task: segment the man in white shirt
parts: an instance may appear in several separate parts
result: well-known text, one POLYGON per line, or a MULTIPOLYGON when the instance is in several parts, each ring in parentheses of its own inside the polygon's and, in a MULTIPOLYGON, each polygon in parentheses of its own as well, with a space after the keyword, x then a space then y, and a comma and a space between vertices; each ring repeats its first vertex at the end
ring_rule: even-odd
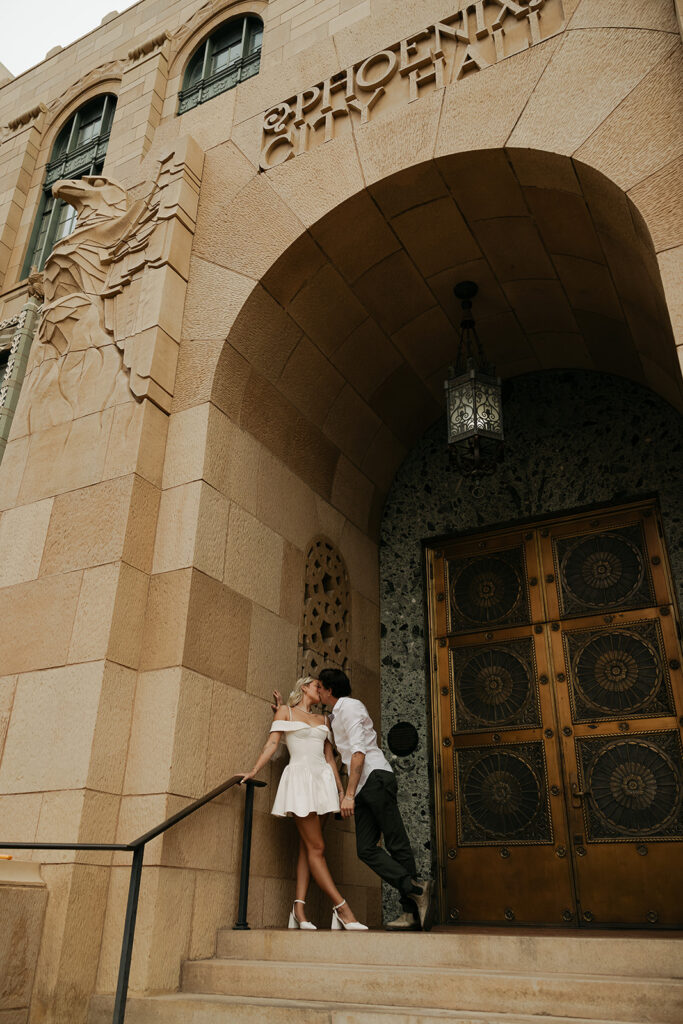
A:
POLYGON ((349 679, 341 669, 322 669, 319 675, 321 701, 332 709, 330 717, 335 743, 348 772, 348 783, 346 793, 341 802, 342 817, 355 816, 357 853, 360 859, 388 883, 398 890, 403 911, 399 918, 385 926, 392 930, 411 930, 418 922, 425 931, 430 927, 431 881, 421 883, 416 880, 416 866, 410 843, 398 808, 396 778, 377 741, 377 734, 367 710, 362 702, 352 697, 349 679), (384 847, 378 846, 381 836, 384 840, 384 847))

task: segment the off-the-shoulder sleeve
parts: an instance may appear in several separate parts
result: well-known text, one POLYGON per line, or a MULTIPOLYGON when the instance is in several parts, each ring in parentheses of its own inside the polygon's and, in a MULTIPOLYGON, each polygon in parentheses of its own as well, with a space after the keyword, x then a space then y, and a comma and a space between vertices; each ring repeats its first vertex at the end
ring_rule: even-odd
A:
POLYGON ((301 727, 305 723, 283 720, 275 720, 271 727, 270 732, 287 732, 301 727))

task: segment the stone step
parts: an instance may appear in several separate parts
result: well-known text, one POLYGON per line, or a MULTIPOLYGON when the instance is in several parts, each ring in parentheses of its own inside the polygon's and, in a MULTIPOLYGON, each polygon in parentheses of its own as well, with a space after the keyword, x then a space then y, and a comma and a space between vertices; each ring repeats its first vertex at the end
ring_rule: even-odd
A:
POLYGON ((315 971, 316 980, 305 983, 308 989, 314 984, 321 989, 327 1004, 343 1004, 353 995, 370 1011, 374 1006, 393 1005, 404 1014, 423 1009, 456 1011, 482 1015, 500 1014, 556 1017, 560 1015, 606 1022, 638 1022, 642 1024, 679 1024, 683 1017, 683 983, 672 979, 591 974, 534 972, 527 975, 493 968, 370 965, 326 963, 323 957, 294 957, 290 954, 288 961, 257 961, 232 958, 187 962, 183 966, 181 988, 183 992, 258 998, 265 993, 277 993, 280 999, 299 1000, 303 994, 302 976, 309 980, 315 971))
POLYGON ((372 931, 361 933, 320 931, 264 930, 238 931, 225 929, 218 933, 216 957, 258 961, 284 961, 294 957, 302 962, 353 963, 368 965, 447 967, 493 967, 505 971, 615 975, 656 978, 683 978, 683 933, 656 934, 571 932, 556 934, 505 931, 456 929, 446 932, 417 932, 395 933, 372 931))
MULTIPOLYGON (((318 1001, 208 995, 173 994, 163 996, 129 997, 125 1024, 262 1024, 266 1021, 270 1024, 540 1024, 538 1016, 512 1013, 472 1013, 449 1010, 414 1009, 407 1011, 403 1007, 384 1005, 369 1006, 357 1003, 330 1004, 318 1001)), ((91 1003, 88 1024, 111 1024, 113 996, 95 996, 91 1003)), ((552 1016, 552 1024, 627 1024, 622 1021, 609 1022, 587 1018, 552 1016)), ((634 1020, 628 1024, 641 1024, 634 1020)))

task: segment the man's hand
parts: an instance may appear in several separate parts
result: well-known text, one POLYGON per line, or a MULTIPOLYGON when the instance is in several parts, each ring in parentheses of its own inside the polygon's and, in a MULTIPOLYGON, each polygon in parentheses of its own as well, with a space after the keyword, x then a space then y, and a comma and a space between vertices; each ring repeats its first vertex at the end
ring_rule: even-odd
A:
POLYGON ((278 690, 274 690, 272 695, 274 703, 270 705, 274 714, 275 714, 281 706, 282 706, 283 702, 281 694, 278 690))
POLYGON ((347 795, 343 797, 341 804, 341 812, 342 818, 349 818, 354 816, 355 808, 355 797, 347 795))

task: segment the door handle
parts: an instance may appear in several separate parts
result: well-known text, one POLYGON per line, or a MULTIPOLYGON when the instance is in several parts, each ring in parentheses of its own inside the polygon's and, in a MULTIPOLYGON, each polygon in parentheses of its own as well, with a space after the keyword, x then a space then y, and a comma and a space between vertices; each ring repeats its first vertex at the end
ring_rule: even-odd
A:
POLYGON ((578 809, 582 806, 581 801, 583 798, 590 795, 590 790, 581 790, 579 787, 578 778, 575 773, 570 773, 570 788, 572 796, 572 806, 578 809))

